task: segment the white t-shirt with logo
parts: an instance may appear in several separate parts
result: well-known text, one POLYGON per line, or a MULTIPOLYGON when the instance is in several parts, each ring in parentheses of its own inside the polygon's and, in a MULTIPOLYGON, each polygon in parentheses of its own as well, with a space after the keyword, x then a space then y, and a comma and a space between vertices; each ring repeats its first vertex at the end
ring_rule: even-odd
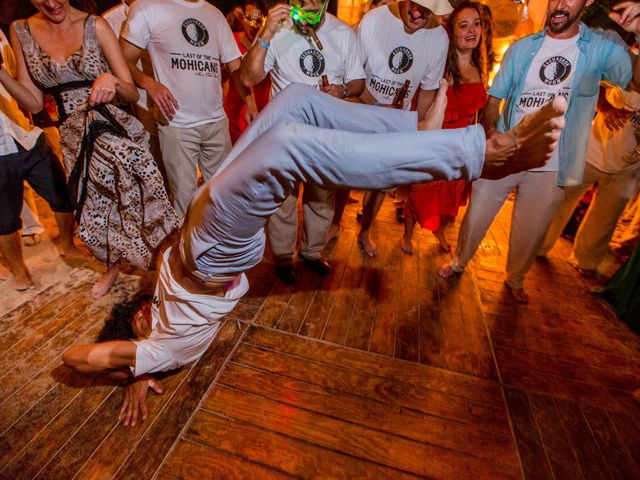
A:
MULTIPOLYGON (((102 15, 114 32, 116 38, 119 38, 122 27, 126 20, 129 8, 129 6, 123 2, 109 10, 102 15)), ((137 105, 144 109, 149 110, 147 95, 145 89, 138 88, 139 98, 137 105)), ((136 65, 142 71, 142 63, 140 59, 136 65)))
POLYGON ((405 33, 403 21, 392 14, 387 5, 370 11, 362 19, 357 30, 358 42, 366 75, 366 87, 380 104, 392 104, 397 92, 407 79, 411 82, 403 109, 408 110, 411 105, 410 99, 417 93, 418 86, 425 90, 437 89, 439 81, 443 76, 446 62, 449 40, 445 28, 422 29, 411 34, 405 33))
POLYGON ((192 2, 181 0, 137 0, 130 8, 127 22, 122 32, 122 37, 132 44, 149 52, 156 79, 169 89, 178 102, 179 107, 169 126, 187 128, 222 120, 225 116, 222 104, 221 65, 242 57, 225 17, 220 11, 203 0, 192 2))
POLYGON ((635 170, 640 168, 640 150, 637 136, 640 132, 640 94, 632 91, 625 91, 618 87, 607 88, 606 95, 607 99, 612 106, 619 109, 625 109, 633 111, 632 116, 621 129, 613 131, 606 127, 604 115, 597 114, 592 125, 592 129, 587 152, 587 162, 595 166, 600 170, 609 173, 616 173, 635 170))
MULTIPOLYGON (((517 100, 515 112, 516 116, 516 124, 520 122, 524 115, 538 110, 552 100, 557 95, 563 95, 569 103, 571 94, 572 82, 579 54, 578 42, 579 33, 568 39, 556 39, 546 35, 540 49, 533 59, 529 68, 523 89, 517 100)), ((559 171, 559 154, 557 148, 546 165, 530 171, 559 171)))
POLYGON ((164 252, 151 308, 151 333, 147 339, 136 341, 136 366, 130 368, 134 376, 175 369, 199 359, 212 342, 219 328, 221 319, 233 310, 240 299, 247 293, 249 286, 245 273, 238 275, 227 287, 223 298, 204 293, 198 294, 189 292, 174 279, 169 264, 169 260, 173 247, 164 252))
POLYGON ((324 22, 315 33, 322 44, 323 49, 319 50, 314 41, 306 36, 296 33, 290 20, 273 37, 266 55, 264 66, 265 73, 270 73, 272 82, 271 96, 273 97, 288 85, 294 83, 299 83, 320 88, 323 75, 327 75, 330 84, 344 84, 350 81, 365 78, 354 32, 348 25, 330 14, 325 14, 324 22))

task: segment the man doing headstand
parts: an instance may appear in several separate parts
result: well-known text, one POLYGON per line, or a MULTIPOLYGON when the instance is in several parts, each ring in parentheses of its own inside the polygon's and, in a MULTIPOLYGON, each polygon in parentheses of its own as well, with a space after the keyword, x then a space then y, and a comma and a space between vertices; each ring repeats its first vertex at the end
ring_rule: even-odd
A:
POLYGON ((480 126, 444 131, 416 131, 435 128, 442 123, 446 98, 446 83, 440 87, 429 119, 419 123, 415 112, 379 108, 341 101, 309 87, 293 84, 272 100, 234 146, 218 173, 198 190, 192 199, 179 242, 164 253, 152 305, 133 316, 132 325, 137 339, 71 346, 63 355, 64 363, 82 373, 104 372, 135 377, 126 389, 120 417, 125 425, 135 425, 140 411, 142 420, 146 418, 146 392, 149 387, 159 393, 161 386, 146 374, 174 369, 200 358, 215 337, 222 317, 230 312, 249 288, 245 272, 261 261, 265 246, 265 223, 299 182, 314 182, 325 188, 387 189, 396 185, 463 178, 471 180, 483 175, 494 177, 541 165, 550 157, 560 135, 566 103, 561 97, 537 113, 526 116, 514 130, 494 136, 488 143, 480 126))

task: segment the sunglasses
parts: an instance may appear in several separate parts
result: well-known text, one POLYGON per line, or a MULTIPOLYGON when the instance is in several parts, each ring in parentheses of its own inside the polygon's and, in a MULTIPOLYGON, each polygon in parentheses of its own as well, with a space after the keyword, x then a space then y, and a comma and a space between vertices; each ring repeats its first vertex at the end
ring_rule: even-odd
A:
POLYGON ((328 0, 324 0, 321 7, 319 11, 316 12, 312 11, 308 11, 299 6, 292 3, 295 0, 290 0, 290 4, 292 7, 291 13, 290 15, 294 23, 300 24, 304 21, 307 25, 317 25, 322 19, 325 9, 328 0))
POLYGON ((250 13, 244 14, 244 20, 250 27, 255 28, 260 27, 264 24, 265 20, 264 16, 261 11, 255 10, 250 13))

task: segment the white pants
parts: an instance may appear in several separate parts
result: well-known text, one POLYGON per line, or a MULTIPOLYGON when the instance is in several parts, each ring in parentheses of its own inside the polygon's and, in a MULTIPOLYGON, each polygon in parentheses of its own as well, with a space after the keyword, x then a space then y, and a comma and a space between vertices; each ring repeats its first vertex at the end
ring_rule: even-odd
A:
POLYGON ((632 172, 610 173, 604 172, 587 162, 585 169, 583 184, 571 187, 565 187, 565 196, 548 230, 539 254, 543 255, 549 252, 560 235, 580 199, 591 186, 597 182, 598 188, 589 208, 577 232, 572 253, 569 261, 577 267, 589 270, 595 270, 603 259, 607 252, 608 246, 616 226, 618 219, 634 193, 638 182, 638 171, 632 172))
POLYGON ((461 225, 455 256, 450 265, 456 271, 461 272, 472 258, 494 219, 512 190, 516 188, 516 198, 512 215, 506 271, 507 275, 506 282, 511 288, 522 289, 524 284, 524 278, 534 259, 550 223, 563 196, 563 190, 557 186, 557 172, 527 172, 513 174, 498 180, 479 179, 473 183, 470 203, 461 225))
POLYGON ((229 132, 228 121, 226 117, 219 121, 188 128, 181 128, 159 125, 158 130, 161 153, 168 186, 173 199, 173 205, 176 211, 180 216, 184 216, 190 201, 197 187, 197 168, 199 167, 203 178, 205 182, 215 174, 231 147, 229 132))
POLYGON ((184 259, 202 273, 211 277, 235 274, 248 270, 261 260, 265 244, 264 227, 269 217, 277 211, 299 182, 314 183, 324 188, 354 188, 380 190, 403 184, 418 183, 439 179, 477 179, 482 169, 485 150, 485 136, 482 127, 474 126, 463 129, 421 132, 416 130, 417 118, 415 113, 345 102, 309 87, 293 84, 277 95, 238 140, 217 174, 197 191, 189 207, 189 212, 181 237, 181 247, 184 259))

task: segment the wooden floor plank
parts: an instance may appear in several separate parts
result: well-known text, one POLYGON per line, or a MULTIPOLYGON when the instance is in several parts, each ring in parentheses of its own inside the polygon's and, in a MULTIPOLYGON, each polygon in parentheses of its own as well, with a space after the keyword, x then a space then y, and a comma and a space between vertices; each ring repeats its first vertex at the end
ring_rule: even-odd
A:
POLYGON ((171 477, 184 480, 221 479, 238 480, 253 479, 276 480, 294 478, 290 476, 241 459, 235 456, 229 455, 219 450, 208 448, 184 440, 179 442, 169 461, 163 466, 162 475, 166 474, 171 477))
POLYGON ((43 479, 69 479, 70 473, 79 474, 78 478, 92 478, 96 479, 107 478, 115 472, 144 434, 157 419, 162 409, 187 375, 188 368, 160 379, 164 392, 160 397, 150 392, 147 398, 149 417, 134 428, 125 427, 118 424, 117 415, 122 404, 123 392, 119 387, 109 397, 68 441, 47 466, 39 476, 43 479))
POLYGON ((530 392, 527 396, 531 410, 542 439, 544 446, 551 468, 556 479, 565 479, 588 480, 588 472, 582 472, 571 444, 562 426, 561 421, 552 398, 530 392))
POLYGON ((400 267, 401 251, 393 240, 388 240, 381 252, 378 263, 383 272, 383 278, 378 289, 377 310, 371 336, 370 351, 389 356, 394 356, 396 341, 397 316, 399 296, 400 267))
POLYGON ((490 432, 473 428, 454 421, 448 421, 411 410, 334 391, 309 383, 275 375, 259 370, 231 363, 219 378, 219 384, 318 413, 361 425, 366 427, 455 451, 517 468, 518 464, 515 446, 510 435, 490 432))
POLYGON ((444 350, 445 346, 444 331, 440 318, 439 277, 437 273, 441 260, 435 253, 439 247, 432 243, 426 244, 421 242, 417 251, 420 268, 420 280, 418 292, 420 319, 420 363, 440 368, 445 368, 444 350))
POLYGON ((607 452, 603 456, 608 468, 608 473, 614 478, 623 479, 640 478, 640 471, 630 456, 628 451, 608 417, 606 411, 582 404, 581 407, 583 414, 600 448, 600 452, 607 452))
POLYGON ((502 407, 475 402, 454 396, 381 377, 376 377, 326 365, 320 363, 280 354, 243 344, 234 355, 235 362, 283 376, 312 383, 319 386, 397 406, 408 408, 439 417, 470 424, 476 427, 504 434, 508 429, 506 413, 502 407))
POLYGON ((215 341, 195 365, 190 370, 180 389, 173 396, 157 419, 148 430, 122 466, 115 478, 123 479, 130 478, 135 475, 144 478, 150 478, 158 469, 170 449, 198 406, 201 398, 213 382, 242 336, 235 323, 226 321, 220 328, 215 341))
MULTIPOLYGON (((256 463, 270 467, 302 479, 323 478, 344 478, 404 480, 415 479, 416 477, 401 471, 346 455, 280 434, 203 410, 198 413, 185 435, 185 439, 201 444, 256 463)), ((181 452, 174 453, 167 464, 168 466, 177 455, 185 457, 181 452)), ((171 466, 166 468, 173 470, 171 466)))
POLYGON ((394 357, 418 363, 420 354, 419 350, 420 342, 419 302, 415 293, 416 286, 419 285, 418 262, 418 255, 411 256, 403 255, 400 260, 401 267, 398 288, 398 304, 404 306, 396 315, 397 326, 396 331, 394 357))
POLYGON ((535 419, 528 401, 526 392, 510 388, 505 388, 505 396, 507 405, 512 423, 525 477, 527 480, 534 479, 554 479, 553 475, 549 465, 543 442, 538 430, 535 419))
POLYGON ((632 416, 624 413, 616 412, 607 412, 618 433, 637 468, 640 468, 640 424, 637 423, 632 416))
MULTIPOLYGON (((347 333, 345 343, 345 345, 362 350, 368 350, 370 345, 372 332, 375 321, 377 308, 380 295, 383 286, 387 281, 386 273, 380 257, 366 259, 368 263, 360 287, 356 296, 356 302, 347 333)), ((381 252, 390 247, 391 242, 387 236, 383 236, 378 246, 381 252)))
POLYGON ((13 457, 11 462, 0 472, 0 476, 17 480, 34 478, 39 471, 48 464, 50 460, 74 433, 81 427, 82 423, 78 422, 79 418, 83 419, 92 414, 110 395, 114 391, 114 387, 96 387, 92 388, 84 388, 62 412, 54 418, 47 428, 38 433, 19 454, 13 457))
POLYGON ((309 268, 304 268, 297 277, 296 288, 296 293, 288 303, 277 325, 278 329, 286 332, 295 333, 298 331, 306 315, 315 294, 316 287, 318 280, 318 275, 309 268))
POLYGON ((588 475, 589 480, 610 479, 607 468, 599 448, 588 425, 583 416, 579 405, 575 402, 568 400, 564 400, 554 399, 562 426, 567 435, 575 452, 582 471, 588 475))
POLYGON ((335 301, 329 314, 322 337, 326 341, 342 345, 344 344, 356 301, 356 297, 354 294, 360 286, 365 270, 365 266, 367 263, 367 256, 361 252, 359 248, 352 248, 350 251, 338 291, 337 290, 335 301))
POLYGON ((244 342, 291 355, 309 359, 342 368, 366 374, 371 374, 411 384, 416 386, 435 390, 493 405, 503 405, 503 397, 497 383, 474 377, 431 367, 418 365, 386 357, 368 354, 355 350, 342 348, 307 339, 290 336, 282 336, 273 330, 251 327, 244 342))
POLYGON ((355 240, 356 235, 354 230, 343 230, 337 240, 331 262, 332 269, 331 274, 321 280, 315 295, 312 300, 303 322, 300 327, 299 332, 302 335, 314 338, 321 338, 337 297, 347 264, 347 260, 350 256, 351 249, 356 249, 355 240))
POLYGON ((412 474, 443 478, 459 478, 467 472, 474 472, 475 478, 515 478, 510 469, 471 457, 453 453, 448 450, 430 446, 330 418, 242 392, 220 386, 214 388, 203 404, 205 409, 270 430, 366 460, 380 463, 412 474))
MULTIPOLYGON (((460 278, 456 278, 447 282, 441 282, 439 290, 440 294, 440 301, 439 322, 443 325, 442 328, 444 332, 444 351, 445 369, 453 371, 468 374, 471 370, 470 358, 467 346, 465 320, 462 312, 460 296, 465 294, 461 289, 460 278)), ((469 275, 469 271, 462 275, 469 275)))

